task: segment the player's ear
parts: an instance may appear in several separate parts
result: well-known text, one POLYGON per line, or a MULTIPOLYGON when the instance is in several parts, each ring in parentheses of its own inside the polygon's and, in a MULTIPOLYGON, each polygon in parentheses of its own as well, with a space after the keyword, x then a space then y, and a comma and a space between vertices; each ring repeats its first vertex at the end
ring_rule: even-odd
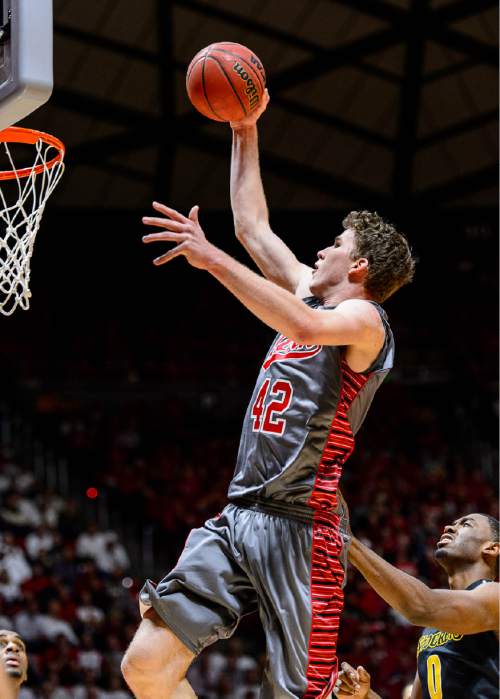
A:
POLYGON ((368 269, 369 263, 367 258, 357 258, 352 264, 349 270, 348 276, 350 281, 355 282, 362 282, 366 277, 368 273, 368 269))
POLYGON ((485 559, 491 564, 495 563, 498 561, 500 553, 500 542, 488 541, 483 545, 482 554, 485 559))

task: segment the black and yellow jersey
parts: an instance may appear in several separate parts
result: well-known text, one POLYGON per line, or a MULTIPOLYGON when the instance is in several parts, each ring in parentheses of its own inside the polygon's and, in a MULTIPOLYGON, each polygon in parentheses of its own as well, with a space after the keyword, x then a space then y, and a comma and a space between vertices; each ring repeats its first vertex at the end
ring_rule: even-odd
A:
MULTIPOLYGON (((497 635, 493 632, 488 632, 466 635, 443 632, 433 628, 425 628, 419 640, 417 651, 418 674, 421 682, 423 699, 499 699, 499 643, 497 635)), ((471 584, 466 590, 471 590, 491 580, 480 580, 471 584)))

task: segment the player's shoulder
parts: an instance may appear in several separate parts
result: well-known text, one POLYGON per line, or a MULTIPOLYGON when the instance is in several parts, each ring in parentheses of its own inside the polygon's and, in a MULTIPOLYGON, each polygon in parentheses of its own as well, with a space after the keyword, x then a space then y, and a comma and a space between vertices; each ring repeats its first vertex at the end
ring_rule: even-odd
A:
POLYGON ((337 305, 335 310, 362 319, 367 323, 376 326, 381 326, 382 320, 383 309, 376 303, 372 301, 364 299, 356 299, 348 299, 341 302, 337 305))
POLYGON ((495 581, 484 581, 472 590, 468 591, 475 596, 480 597, 498 597, 500 593, 500 583, 495 581))

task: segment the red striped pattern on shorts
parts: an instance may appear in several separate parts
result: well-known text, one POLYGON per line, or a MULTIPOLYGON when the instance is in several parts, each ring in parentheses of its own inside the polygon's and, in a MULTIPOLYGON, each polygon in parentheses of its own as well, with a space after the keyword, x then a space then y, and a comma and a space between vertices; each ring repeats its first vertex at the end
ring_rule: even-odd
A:
POLYGON ((343 360, 341 367, 342 373, 342 386, 336 413, 334 417, 318 468, 315 483, 308 504, 316 510, 313 526, 311 574, 311 596, 312 618, 308 652, 308 666, 305 674, 308 682, 304 699, 321 699, 330 693, 338 673, 338 662, 336 654, 340 617, 343 607, 343 594, 342 585, 345 573, 339 560, 343 544, 338 528, 340 517, 332 511, 337 507, 337 490, 343 465, 354 449, 354 438, 347 415, 348 409, 367 381, 370 376, 355 374, 343 360))

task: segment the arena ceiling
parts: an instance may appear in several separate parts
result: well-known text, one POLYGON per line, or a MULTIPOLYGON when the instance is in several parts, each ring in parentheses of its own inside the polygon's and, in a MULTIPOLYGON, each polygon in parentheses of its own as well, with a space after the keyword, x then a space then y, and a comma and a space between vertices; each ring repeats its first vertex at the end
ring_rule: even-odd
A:
POLYGON ((51 101, 23 123, 58 134, 68 144, 67 171, 55 197, 54 206, 127 209, 143 207, 157 196, 183 209, 197 202, 204 208, 227 209, 230 141, 228 127, 198 116, 187 100, 183 78, 190 59, 200 48, 214 41, 229 40, 246 44, 260 56, 267 70, 271 104, 261 123, 262 165, 268 197, 272 208, 334 208, 355 205, 418 207, 494 206, 497 201, 497 0, 217 0, 103 0, 97 4, 73 0, 54 0, 55 30, 55 88, 51 101))

